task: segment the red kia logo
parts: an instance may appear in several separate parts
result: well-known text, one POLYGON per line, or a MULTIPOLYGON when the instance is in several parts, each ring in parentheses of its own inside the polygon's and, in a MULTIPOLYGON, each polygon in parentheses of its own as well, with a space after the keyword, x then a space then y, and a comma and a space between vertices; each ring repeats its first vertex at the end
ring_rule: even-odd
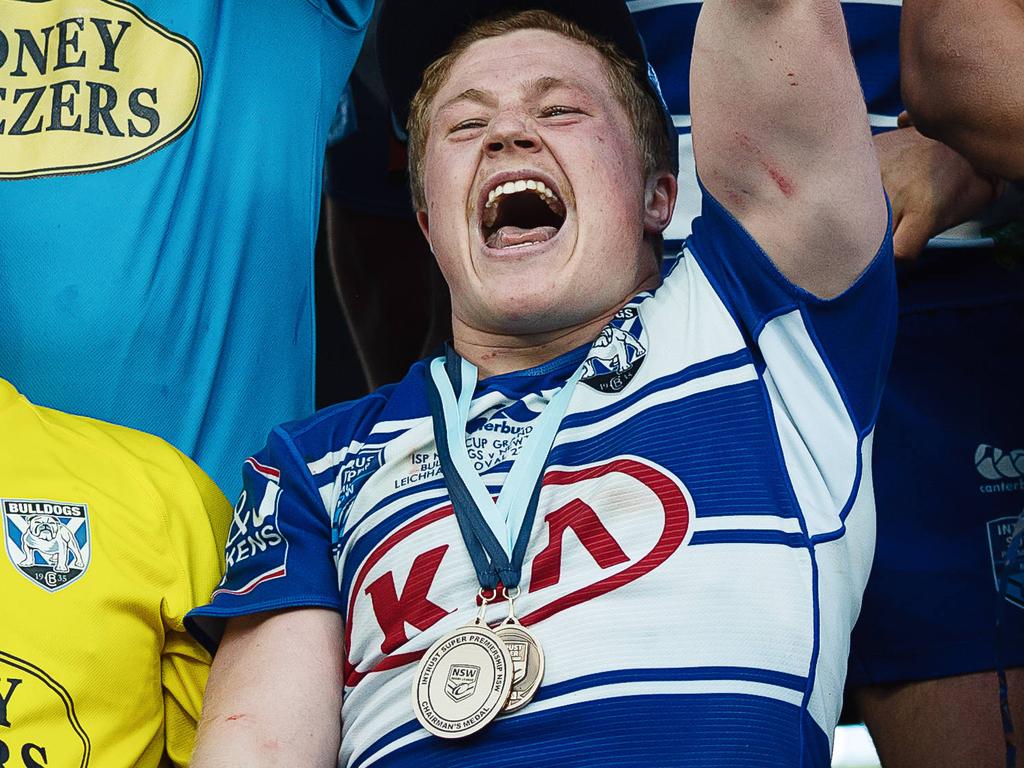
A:
MULTIPOLYGON (((665 470, 635 458, 619 458, 605 463, 580 469, 547 471, 543 482, 545 495, 566 486, 572 498, 544 515, 548 537, 546 546, 523 566, 529 594, 540 594, 549 589, 555 597, 549 602, 519 618, 527 626, 629 584, 660 566, 684 543, 690 526, 691 508, 681 484, 665 470), (664 523, 654 545, 639 558, 631 559, 601 520, 600 500, 595 501, 594 494, 572 496, 572 487, 603 478, 642 484, 659 502, 664 523), (605 576, 562 595, 552 587, 560 582, 563 562, 563 533, 570 529, 605 576)), ((369 572, 400 542, 429 526, 453 515, 452 505, 447 504, 404 525, 385 539, 363 563, 352 587, 347 616, 354 616, 356 597, 368 595, 384 638, 381 651, 386 657, 370 670, 358 670, 348 658, 345 664, 346 685, 353 686, 369 673, 393 669, 419 660, 423 651, 392 653, 407 641, 406 624, 425 632, 452 611, 430 600, 428 593, 450 546, 464 547, 462 541, 450 542, 422 553, 415 558, 400 594, 390 570, 367 584, 369 572)), ((352 621, 346 621, 346 649, 352 649, 352 621)))

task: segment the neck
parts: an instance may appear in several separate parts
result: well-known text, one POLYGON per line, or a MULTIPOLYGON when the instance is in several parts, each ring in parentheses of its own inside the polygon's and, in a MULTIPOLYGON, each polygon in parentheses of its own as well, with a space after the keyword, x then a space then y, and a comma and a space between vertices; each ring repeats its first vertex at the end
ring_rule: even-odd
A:
MULTIPOLYGON (((507 334, 479 329, 465 323, 453 314, 453 331, 454 347, 459 354, 478 368, 480 380, 495 375, 528 369, 545 363, 582 345, 593 342, 618 311, 632 299, 632 295, 599 316, 574 326, 530 334, 507 334)), ((659 281, 656 275, 653 280, 638 287, 637 292, 655 287, 659 281)))

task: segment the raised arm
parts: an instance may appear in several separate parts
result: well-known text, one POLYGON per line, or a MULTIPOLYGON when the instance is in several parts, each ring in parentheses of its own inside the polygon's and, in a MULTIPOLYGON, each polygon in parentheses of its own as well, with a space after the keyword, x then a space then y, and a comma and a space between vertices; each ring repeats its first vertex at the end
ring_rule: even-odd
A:
POLYGON ((901 24, 901 74, 904 98, 915 125, 924 134, 947 144, 969 159, 980 170, 1007 179, 1024 180, 1024 0, 904 0, 901 24))
POLYGON ((744 225, 788 279, 818 296, 831 297, 846 289, 870 262, 883 240, 887 219, 881 180, 869 130, 863 97, 851 57, 839 0, 705 0, 697 27, 691 71, 692 127, 697 171, 708 190, 744 225))
POLYGON ((300 609, 279 613, 254 615, 231 620, 214 660, 206 692, 192 768, 292 768, 297 765, 312 768, 335 768, 340 741, 341 727, 341 650, 343 642, 340 616, 335 612, 319 609, 300 609))

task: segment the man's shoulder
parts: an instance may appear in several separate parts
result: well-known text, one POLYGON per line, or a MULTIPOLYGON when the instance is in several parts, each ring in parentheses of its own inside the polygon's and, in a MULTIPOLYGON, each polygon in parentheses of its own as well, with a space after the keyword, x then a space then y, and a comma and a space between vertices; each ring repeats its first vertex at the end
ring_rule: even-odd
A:
POLYGON ((184 462, 192 463, 185 454, 163 438, 148 432, 102 420, 36 405, 30 404, 37 414, 39 424, 43 427, 38 434, 38 439, 45 442, 52 449, 64 449, 80 457, 85 453, 101 460, 115 473, 128 469, 140 475, 153 474, 156 468, 168 469, 185 474, 184 462))
POLYGON ((415 363, 401 381, 383 386, 360 398, 326 407, 306 418, 282 424, 276 430, 292 443, 299 454, 307 463, 328 452, 343 450, 352 445, 370 442, 387 442, 388 438, 404 431, 411 424, 430 416, 425 387, 427 361, 422 360, 415 363))

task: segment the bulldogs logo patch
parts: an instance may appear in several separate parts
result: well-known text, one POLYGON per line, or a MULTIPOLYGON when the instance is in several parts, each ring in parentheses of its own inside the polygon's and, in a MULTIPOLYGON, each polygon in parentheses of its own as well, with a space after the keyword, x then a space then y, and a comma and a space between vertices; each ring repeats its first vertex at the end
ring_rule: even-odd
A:
POLYGON ((582 382, 603 393, 616 393, 622 391, 637 373, 647 353, 647 349, 642 342, 644 331, 636 306, 627 306, 619 311, 611 323, 604 328, 593 344, 588 357, 584 363, 582 382))
POLYGON ((86 504, 34 499, 2 499, 6 550, 11 562, 28 578, 47 591, 54 592, 65 587, 82 576, 88 567, 91 551, 88 523, 88 509, 86 504))

